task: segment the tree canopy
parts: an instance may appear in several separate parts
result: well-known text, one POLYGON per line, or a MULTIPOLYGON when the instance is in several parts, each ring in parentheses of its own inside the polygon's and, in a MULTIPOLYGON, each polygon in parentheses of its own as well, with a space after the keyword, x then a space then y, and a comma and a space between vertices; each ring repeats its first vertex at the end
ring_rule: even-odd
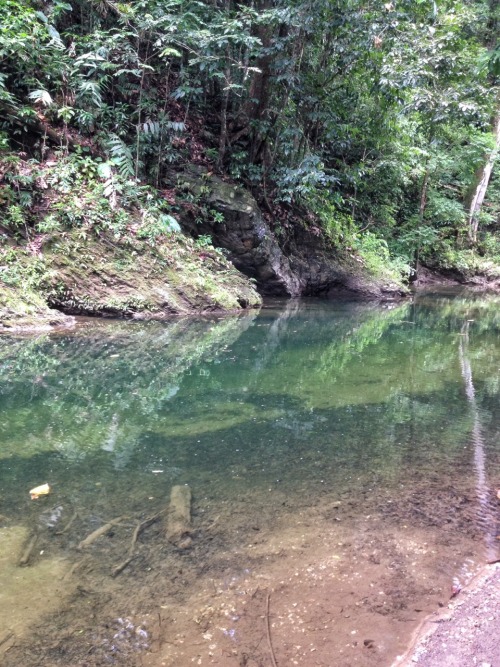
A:
MULTIPOLYGON (((79 0, 47 2, 40 0, 5 0, 0 7, 0 147, 4 155, 13 150, 42 161, 51 145, 99 160, 99 175, 108 185, 104 195, 115 198, 119 179, 161 188, 167 173, 193 161, 226 174, 250 187, 279 227, 287 210, 301 210, 304 224, 320 223, 334 245, 398 258, 403 268, 423 260, 447 268, 466 268, 482 255, 500 262, 500 180, 495 172, 500 136, 500 70, 499 9, 495 0, 396 0, 378 4, 364 0, 213 0, 204 3, 197 0, 79 0)), ((8 203, 23 206, 20 181, 8 203)))

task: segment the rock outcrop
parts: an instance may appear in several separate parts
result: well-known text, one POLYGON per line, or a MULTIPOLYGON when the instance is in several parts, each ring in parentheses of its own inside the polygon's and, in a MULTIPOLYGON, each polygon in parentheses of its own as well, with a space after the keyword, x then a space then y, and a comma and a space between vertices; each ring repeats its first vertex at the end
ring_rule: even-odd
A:
POLYGON ((243 187, 226 182, 215 176, 206 177, 206 172, 193 166, 178 177, 178 187, 181 191, 191 193, 197 202, 202 200, 208 215, 197 215, 195 207, 185 206, 182 218, 184 229, 195 237, 206 234, 211 235, 214 245, 228 250, 230 259, 237 269, 249 277, 254 278, 260 291, 267 294, 298 296, 303 293, 303 287, 299 278, 291 268, 289 260, 283 252, 275 236, 272 232, 253 196, 243 187), (219 221, 217 214, 223 215, 223 221, 219 221))
POLYGON ((372 277, 357 263, 347 257, 341 258, 320 230, 294 224, 283 235, 277 236, 272 230, 255 199, 246 189, 208 173, 203 168, 192 166, 184 172, 172 177, 172 184, 180 195, 188 198, 182 205, 181 221, 185 230, 195 237, 209 234, 215 246, 227 249, 229 258, 240 271, 255 280, 261 294, 280 296, 330 296, 341 294, 374 298, 392 298, 403 293, 401 285, 388 282, 384 283, 372 277))
POLYGON ((69 231, 59 235, 40 237, 39 250, 35 256, 21 246, 12 248, 10 264, 4 267, 10 283, 0 283, 0 331, 47 329, 75 324, 73 315, 86 315, 143 319, 164 319, 170 316, 221 311, 233 311, 260 306, 261 299, 253 284, 232 265, 223 255, 210 246, 200 247, 190 238, 177 234, 160 238, 155 245, 134 238, 121 243, 112 237, 90 235, 84 239, 76 232, 69 231), (34 284, 27 289, 23 276, 30 276, 34 284))

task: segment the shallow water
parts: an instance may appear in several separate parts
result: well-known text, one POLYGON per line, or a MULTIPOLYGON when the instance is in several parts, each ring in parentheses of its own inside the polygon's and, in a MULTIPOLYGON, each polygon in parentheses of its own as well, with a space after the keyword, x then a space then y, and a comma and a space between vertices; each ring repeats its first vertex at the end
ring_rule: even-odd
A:
POLYGON ((382 305, 312 301, 273 302, 257 314, 162 323, 83 322, 77 331, 32 337, 0 337, 0 560, 6 563, 0 575, 0 650, 2 664, 45 667, 55 665, 269 665, 274 651, 277 665, 387 665, 403 650, 416 623, 450 598, 485 562, 499 557, 500 419, 500 298, 465 294, 421 294, 410 303, 382 305), (134 542, 135 527, 169 507, 170 489, 176 485, 188 485, 193 495, 191 525, 181 540, 168 540, 167 512, 142 527, 134 542), (83 551, 79 543, 100 526, 119 517, 119 521, 83 551), (31 502, 28 490, 48 481, 51 495, 31 502), (28 543, 37 537, 24 568, 17 565, 28 543), (115 577, 112 572, 130 556, 131 560, 115 577))

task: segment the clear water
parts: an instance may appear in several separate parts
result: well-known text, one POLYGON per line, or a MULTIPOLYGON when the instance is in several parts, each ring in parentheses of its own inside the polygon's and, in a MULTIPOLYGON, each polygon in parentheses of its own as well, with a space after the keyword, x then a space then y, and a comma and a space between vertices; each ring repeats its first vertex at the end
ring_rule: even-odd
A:
POLYGON ((5 665, 247 665, 271 664, 271 650, 279 665, 388 665, 403 649, 420 618, 438 608, 487 561, 499 558, 500 420, 500 297, 463 294, 421 294, 410 303, 383 305, 310 301, 273 302, 260 312, 222 318, 176 320, 169 323, 82 322, 76 331, 38 336, 0 337, 0 566, 0 657, 5 665), (189 485, 193 497, 189 537, 168 540, 167 512, 141 528, 133 545, 134 527, 167 508, 173 485, 189 485), (97 528, 118 517, 118 522, 83 551, 77 545, 97 528), (29 489, 48 481, 51 495, 30 501, 29 489), (19 561, 33 537, 37 540, 22 568, 19 561), (130 555, 132 561, 115 577, 112 571, 130 555))

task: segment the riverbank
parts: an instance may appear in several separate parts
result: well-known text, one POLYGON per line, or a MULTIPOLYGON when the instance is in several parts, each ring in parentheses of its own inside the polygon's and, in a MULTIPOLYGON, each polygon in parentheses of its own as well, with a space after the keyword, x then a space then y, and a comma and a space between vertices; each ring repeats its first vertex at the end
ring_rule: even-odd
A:
POLYGON ((468 667, 473 664, 483 667, 497 667, 500 663, 500 562, 484 567, 468 586, 459 593, 445 609, 435 613, 426 619, 416 632, 408 650, 403 656, 398 657, 391 667, 412 667, 416 665, 423 667, 468 667))
POLYGON ((346 294, 368 298, 396 299, 408 291, 397 274, 372 272, 355 253, 339 253, 323 231, 309 226, 296 233, 293 248, 283 249, 291 244, 291 236, 281 238, 248 190, 236 184, 223 181, 206 170, 191 170, 177 175, 169 188, 162 190, 121 178, 104 167, 100 160, 80 155, 63 155, 54 151, 42 162, 24 160, 15 155, 3 159, 0 235, 0 330, 44 330, 59 326, 73 326, 73 315, 162 320, 168 316, 236 311, 261 305, 261 294, 288 296, 346 294), (23 180, 23 206, 13 203, 17 195, 13 183, 23 180))
MULTIPOLYGON (((174 315, 199 314, 216 311, 227 312, 260 306, 262 296, 348 298, 393 301, 410 295, 408 281, 411 269, 406 260, 391 257, 387 244, 378 239, 363 243, 361 237, 347 245, 305 211, 288 207, 276 209, 272 216, 244 185, 199 165, 187 165, 181 170, 172 170, 162 190, 119 177, 95 157, 50 151, 45 160, 37 163, 12 155, 4 160, 2 216, 0 223, 0 330, 44 330, 59 326, 73 326, 73 315, 146 319, 162 319, 174 315), (23 182, 23 206, 13 203, 18 194, 11 183, 23 182)), ((462 285, 499 290, 499 266, 473 255, 464 269, 419 266, 415 288, 437 285, 462 285)))
POLYGON ((3 253, 0 277, 0 330, 18 330, 33 331, 74 326, 74 315, 139 319, 164 319, 169 316, 222 311, 228 312, 261 306, 261 298, 250 280, 237 271, 224 255, 211 247, 200 247, 191 239, 180 234, 164 236, 153 245, 133 237, 120 242, 108 234, 83 237, 77 230, 55 234, 38 235, 36 248, 21 245, 11 246, 3 253))

